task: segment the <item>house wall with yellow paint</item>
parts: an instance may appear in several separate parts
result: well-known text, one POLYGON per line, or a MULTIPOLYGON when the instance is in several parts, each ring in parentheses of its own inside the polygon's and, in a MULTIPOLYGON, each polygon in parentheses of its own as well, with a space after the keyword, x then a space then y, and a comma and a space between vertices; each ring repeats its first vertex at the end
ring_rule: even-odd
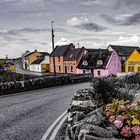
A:
POLYGON ((23 60, 23 68, 28 69, 29 69, 30 65, 42 55, 39 51, 38 53, 35 49, 35 51, 31 53, 26 56, 25 57, 23 60))
POLYGON ((41 69, 43 73, 45 72, 49 72, 50 70, 50 68, 49 64, 41 64, 41 69))
POLYGON ((41 56, 41 53, 40 53, 36 51, 35 52, 31 54, 27 57, 28 61, 28 63, 29 65, 36 60, 41 56))
POLYGON ((125 64, 125 72, 140 72, 140 54, 138 50, 134 50, 134 51, 126 61, 125 64))

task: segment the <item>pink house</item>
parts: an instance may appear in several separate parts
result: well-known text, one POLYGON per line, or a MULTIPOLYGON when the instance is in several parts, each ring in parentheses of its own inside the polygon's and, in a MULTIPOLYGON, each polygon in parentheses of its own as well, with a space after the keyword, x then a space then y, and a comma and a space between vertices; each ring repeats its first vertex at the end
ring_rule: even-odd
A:
POLYGON ((80 72, 82 71, 84 73, 89 73, 93 74, 94 77, 105 77, 113 74, 116 75, 118 73, 122 72, 121 65, 121 63, 118 55, 115 50, 111 51, 110 51, 106 49, 87 49, 84 54, 78 66, 80 72))

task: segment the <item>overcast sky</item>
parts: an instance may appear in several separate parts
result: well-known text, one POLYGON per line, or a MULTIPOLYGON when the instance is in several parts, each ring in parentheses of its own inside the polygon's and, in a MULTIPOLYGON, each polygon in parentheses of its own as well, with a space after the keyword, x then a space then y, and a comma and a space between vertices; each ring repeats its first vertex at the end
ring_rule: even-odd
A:
POLYGON ((27 50, 33 51, 33 50, 37 49, 40 51, 46 51, 51 52, 51 39, 50 24, 52 20, 54 21, 55 35, 55 44, 64 44, 72 42, 77 46, 78 41, 80 46, 84 46, 87 48, 106 48, 110 44, 126 45, 130 45, 139 46, 140 44, 140 0, 0 0, 0 57, 4 57, 8 54, 9 57, 16 57, 20 55, 27 50))

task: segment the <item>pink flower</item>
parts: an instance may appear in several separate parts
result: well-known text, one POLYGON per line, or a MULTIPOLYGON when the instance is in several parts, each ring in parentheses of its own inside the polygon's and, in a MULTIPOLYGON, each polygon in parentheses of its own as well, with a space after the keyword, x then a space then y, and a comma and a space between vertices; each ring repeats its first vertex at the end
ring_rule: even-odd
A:
POLYGON ((116 120, 118 120, 122 122, 124 122, 125 118, 124 116, 120 115, 119 114, 116 118, 116 120))
POLYGON ((133 126, 131 129, 133 134, 138 135, 140 135, 140 126, 136 125, 137 126, 133 126))
POLYGON ((121 131, 121 135, 124 135, 122 136, 127 137, 131 136, 131 128, 127 126, 123 127, 121 131))
POLYGON ((113 123, 115 121, 116 117, 114 116, 110 116, 109 118, 109 122, 113 123))
POLYGON ((105 108, 106 111, 111 110, 113 105, 114 104, 107 104, 105 108))
POLYGON ((119 129, 120 128, 124 125, 123 124, 121 121, 117 120, 115 120, 114 123, 115 127, 119 129))
POLYGON ((108 117, 112 115, 111 112, 107 111, 105 114, 107 118, 108 117))
POLYGON ((140 135, 137 135, 134 140, 140 140, 140 135))
POLYGON ((120 112, 125 112, 126 111, 126 107, 124 105, 120 105, 119 108, 118 108, 120 112))
POLYGON ((133 103, 133 104, 130 105, 130 108, 134 109, 138 106, 137 105, 133 103))

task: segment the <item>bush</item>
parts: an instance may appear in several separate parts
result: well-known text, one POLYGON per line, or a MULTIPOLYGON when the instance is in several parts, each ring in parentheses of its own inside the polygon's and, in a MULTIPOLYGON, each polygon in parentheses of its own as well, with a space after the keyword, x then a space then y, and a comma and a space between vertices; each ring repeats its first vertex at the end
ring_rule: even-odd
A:
POLYGON ((127 100, 132 101, 134 96, 135 95, 130 94, 128 90, 126 89, 121 90, 122 87, 125 87, 125 82, 120 81, 120 79, 114 78, 94 78, 92 81, 91 85, 92 89, 92 96, 96 101, 97 99, 100 105, 101 105, 109 103, 113 101, 113 99, 121 99, 119 100, 123 99, 125 101, 127 100))

